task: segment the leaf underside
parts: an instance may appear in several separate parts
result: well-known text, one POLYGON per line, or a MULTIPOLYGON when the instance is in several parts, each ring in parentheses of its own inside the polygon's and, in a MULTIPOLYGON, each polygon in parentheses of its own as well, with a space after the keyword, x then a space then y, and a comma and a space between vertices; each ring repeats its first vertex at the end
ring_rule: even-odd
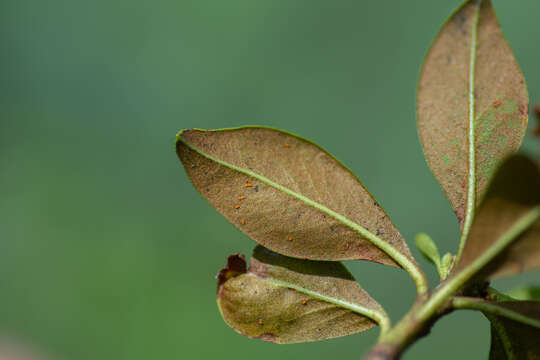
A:
POLYGON ((309 141, 281 131, 260 127, 244 127, 240 128, 210 131, 202 130, 186 130, 177 135, 177 153, 197 190, 227 219, 251 238, 266 247, 287 256, 316 260, 341 260, 362 259, 398 267, 394 260, 365 236, 375 235, 412 261, 412 257, 405 242, 387 215, 353 174, 328 153, 309 141))
POLYGON ((528 97, 524 78, 508 44, 502 34, 490 0, 472 0, 465 3, 444 25, 427 55, 421 74, 418 91, 418 128, 427 161, 433 173, 445 192, 463 229, 467 217, 471 217, 479 201, 484 195, 491 175, 501 160, 518 150, 526 130, 528 115, 528 97))
MULTIPOLYGON (((472 227, 461 258, 453 273, 459 273, 476 262, 482 255, 487 253, 511 228, 529 214, 540 206, 540 170, 536 163, 524 156, 515 155, 505 161, 497 171, 489 187, 484 200, 479 209, 472 227)), ((538 219, 505 247, 484 266, 476 276, 482 280, 487 280, 515 274, 534 269, 540 267, 540 219, 538 219)))
POLYGON ((229 266, 220 272, 217 301, 223 317, 227 324, 240 333, 249 337, 282 344, 323 340, 362 332, 376 325, 375 321, 349 308, 354 308, 368 313, 373 312, 384 315, 384 310, 358 285, 352 276, 341 263, 303 260, 282 256, 258 245, 250 262, 250 268, 241 270, 238 264, 244 260, 236 256, 229 257, 229 266))
MULTIPOLYGON (((491 323, 491 337, 492 335, 490 354, 489 356, 490 360, 503 360, 514 359, 518 360, 522 359, 527 360, 531 360, 540 359, 540 328, 529 326, 502 316, 498 316, 490 314, 485 314, 491 323)), ((540 302, 531 302, 510 302, 498 303, 497 305, 521 314, 533 319, 540 321, 540 302)))

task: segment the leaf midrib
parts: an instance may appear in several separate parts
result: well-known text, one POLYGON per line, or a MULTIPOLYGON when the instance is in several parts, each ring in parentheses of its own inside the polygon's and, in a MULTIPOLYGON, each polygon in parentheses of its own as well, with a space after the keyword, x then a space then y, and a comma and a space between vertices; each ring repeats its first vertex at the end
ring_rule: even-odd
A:
POLYGON ((468 132, 469 153, 468 162, 468 181, 467 198, 464 224, 456 261, 460 259, 473 221, 476 199, 476 161, 475 138, 474 124, 475 120, 475 80, 476 58, 476 54, 479 18, 481 6, 483 0, 476 0, 475 5, 475 12, 471 32, 471 45, 469 63, 469 97, 468 95, 469 105, 468 132))
POLYGON ((285 193, 301 201, 305 204, 317 210, 330 216, 356 232, 382 250, 393 260, 399 265, 404 268, 416 267, 409 259, 393 246, 389 243, 383 240, 360 225, 344 216, 334 211, 319 203, 314 201, 303 195, 289 189, 263 176, 252 171, 229 163, 206 153, 186 141, 180 137, 180 141, 185 145, 200 155, 221 165, 258 180, 265 184, 285 193))
POLYGON ((304 288, 295 284, 271 278, 260 277, 256 274, 248 272, 247 275, 256 277, 256 278, 264 280, 278 287, 294 289, 295 290, 318 300, 324 301, 364 316, 374 321, 381 326, 381 332, 385 332, 390 326, 390 322, 388 317, 384 312, 367 308, 357 304, 336 298, 327 296, 315 291, 304 288))

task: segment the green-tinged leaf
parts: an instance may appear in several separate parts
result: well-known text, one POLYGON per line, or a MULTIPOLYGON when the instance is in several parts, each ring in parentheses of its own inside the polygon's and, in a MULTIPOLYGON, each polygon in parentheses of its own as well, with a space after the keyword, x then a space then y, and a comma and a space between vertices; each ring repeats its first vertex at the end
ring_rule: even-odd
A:
POLYGON ((523 156, 515 155, 504 162, 495 175, 473 224, 461 257, 452 274, 472 271, 471 275, 476 275, 479 280, 490 279, 514 274, 530 270, 540 266, 540 171, 537 165, 531 160, 523 156))
POLYGON ((441 262, 440 270, 439 272, 441 280, 442 280, 446 279, 450 272, 452 268, 454 260, 454 256, 450 253, 447 253, 442 257, 441 262))
POLYGON ((226 323, 242 335, 276 343, 292 343, 323 340, 362 332, 380 323, 385 329, 389 320, 381 306, 364 291, 341 263, 304 260, 296 259, 277 254, 259 245, 255 250, 248 270, 243 258, 236 255, 229 257, 228 266, 219 273, 218 280, 218 289, 217 302, 226 323))
POLYGON ((418 128, 427 161, 436 178, 444 190, 456 214, 466 238, 478 201, 482 199, 492 173, 501 160, 518 149, 526 130, 528 114, 528 97, 524 78, 508 44, 503 37, 490 0, 469 0, 444 25, 427 55, 420 78, 418 94, 418 128))
POLYGON ((418 249, 426 259, 435 265, 439 270, 441 262, 440 255, 438 249, 436 245, 433 241, 430 236, 424 233, 420 233, 415 236, 415 242, 418 249))
POLYGON ((533 300, 540 301, 540 286, 519 286, 521 287, 514 288, 509 291, 505 292, 506 295, 517 300, 533 300))
POLYGON ((533 360, 540 359, 540 302, 532 301, 513 301, 497 302, 485 301, 481 299, 469 298, 457 298, 452 301, 456 308, 481 310, 491 323, 491 332, 492 338, 489 360, 533 360))
POLYGON ((309 141, 282 131, 260 127, 245 127, 236 129, 214 130, 188 130, 180 132, 177 137, 177 153, 194 185, 205 198, 226 218, 250 237, 262 245, 284 255, 315 260, 332 260, 363 259, 388 265, 399 266, 413 261, 408 248, 402 237, 384 211, 352 173, 324 150, 309 141))

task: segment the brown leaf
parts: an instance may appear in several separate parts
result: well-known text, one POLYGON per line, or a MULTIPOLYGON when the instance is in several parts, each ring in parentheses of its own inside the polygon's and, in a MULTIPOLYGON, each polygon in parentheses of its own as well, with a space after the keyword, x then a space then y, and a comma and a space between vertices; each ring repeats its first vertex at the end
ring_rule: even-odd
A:
POLYGON ((284 255, 315 260, 332 260, 363 259, 397 267, 396 262, 379 247, 391 246, 397 254, 413 262, 407 245, 384 211, 352 173, 328 153, 311 142, 285 132, 261 127, 245 127, 243 128, 210 131, 202 130, 186 130, 177 135, 177 153, 194 185, 203 196, 224 216, 237 227, 260 244, 284 255))
MULTIPOLYGON (((536 164, 525 156, 515 155, 504 162, 495 175, 484 200, 479 209, 472 227, 461 258, 453 273, 458 273, 472 266, 484 256, 492 251, 508 232, 540 205, 540 171, 536 164)), ((490 279, 514 274, 540 267, 540 220, 536 220, 518 236, 508 241, 506 246, 499 249, 480 270, 477 276, 483 279, 490 279)))
MULTIPOLYGON (((492 339, 490 353, 490 360, 501 360, 514 359, 533 360, 540 359, 540 328, 529 326, 520 322, 512 320, 502 316, 486 315, 491 322, 491 331, 492 339)), ((531 302, 509 302, 497 303, 498 306, 540 321, 540 302, 531 302)))
POLYGON ((255 250, 251 261, 251 265, 247 272, 232 277, 220 284, 217 301, 222 315, 229 326, 246 336, 276 343, 292 343, 323 340, 362 332, 376 325, 374 318, 383 322, 388 321, 384 311, 356 282, 352 276, 341 263, 303 260, 286 257, 273 252, 259 245, 255 250))
POLYGON ((420 78, 418 94, 418 128, 427 161, 436 178, 443 188, 457 216, 460 225, 463 231, 466 218, 472 219, 476 204, 482 199, 491 175, 501 160, 518 149, 526 130, 528 114, 528 97, 524 78, 508 44, 503 37, 490 0, 469 0, 444 25, 426 57, 420 78))

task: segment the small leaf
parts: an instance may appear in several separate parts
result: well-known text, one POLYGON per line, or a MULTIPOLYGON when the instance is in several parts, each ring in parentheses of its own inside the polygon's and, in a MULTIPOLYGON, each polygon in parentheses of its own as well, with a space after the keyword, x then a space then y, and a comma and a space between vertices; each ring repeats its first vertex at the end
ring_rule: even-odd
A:
POLYGON ((363 259, 394 266, 413 261, 407 245, 384 211, 352 173, 324 150, 309 141, 281 131, 260 127, 245 127, 233 129, 208 131, 204 130, 188 130, 180 132, 177 137, 177 152, 195 187, 218 211, 237 227, 258 243, 284 255, 315 260, 332 260, 363 259))
POLYGON ((443 257, 441 261, 440 271, 439 272, 441 280, 445 280, 449 274, 452 268, 454 260, 454 256, 450 253, 446 253, 443 257))
POLYGON ((292 343, 323 340, 362 332, 376 325, 379 321, 383 327, 387 326, 389 320, 383 309, 357 284, 352 276, 341 263, 303 260, 286 257, 273 252, 259 245, 254 252, 249 270, 245 270, 245 261, 242 272, 238 273, 239 266, 232 264, 244 261, 237 255, 229 258, 229 265, 219 274, 229 274, 232 268, 236 276, 220 278, 217 298, 218 306, 227 324, 240 333, 246 336, 276 343, 292 343))
POLYGON ((467 233, 477 205, 483 196, 492 173, 502 159, 515 152, 519 147, 526 130, 528 115, 528 97, 524 78, 508 44, 503 37, 490 0, 469 0, 444 25, 428 53, 421 74, 418 91, 418 128, 427 161, 436 178, 444 190, 456 214, 463 233, 467 233))
POLYGON ((435 265, 439 270, 441 262, 440 255, 438 249, 436 245, 433 241, 430 236, 424 233, 420 233, 415 236, 415 242, 418 249, 426 259, 435 265))
POLYGON ((490 360, 505 360, 509 359, 526 360, 540 359, 540 302, 532 301, 510 301, 498 302, 486 301, 476 298, 470 298, 458 297, 453 299, 454 308, 481 310, 491 323, 491 332, 492 338, 490 354, 490 360))
POLYGON ((523 156, 515 155, 504 162, 494 177, 476 217, 462 255, 453 273, 458 273, 470 268, 482 279, 492 279, 531 270, 540 266, 540 170, 533 161, 523 156))

